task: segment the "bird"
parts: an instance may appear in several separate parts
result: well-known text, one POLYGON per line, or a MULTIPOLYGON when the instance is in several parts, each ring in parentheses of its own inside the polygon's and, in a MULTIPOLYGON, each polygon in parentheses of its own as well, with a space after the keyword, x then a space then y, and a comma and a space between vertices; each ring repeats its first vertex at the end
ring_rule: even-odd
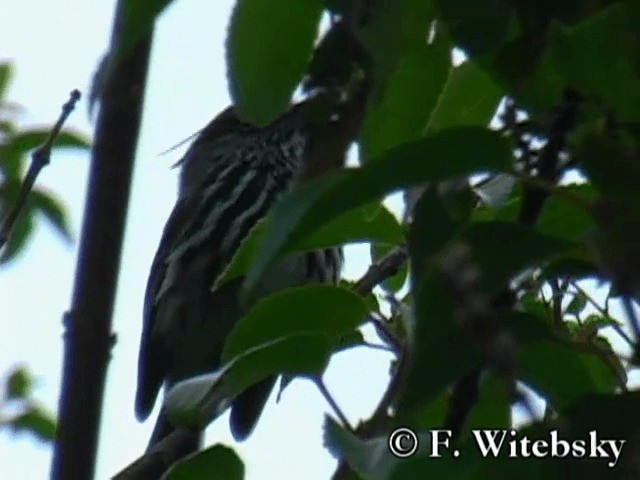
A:
MULTIPOLYGON (((297 185, 320 177, 343 166, 347 148, 354 141, 363 118, 369 87, 363 83, 350 91, 332 89, 317 93, 298 103, 267 125, 259 126, 243 120, 234 106, 227 108, 202 129, 177 165, 180 169, 177 199, 164 228, 151 268, 144 298, 142 331, 139 353, 135 413, 140 422, 147 419, 163 386, 166 392, 176 382, 220 368, 220 357, 227 337, 235 324, 249 309, 238 300, 242 278, 211 289, 229 263, 242 242, 282 195, 297 185)), ((334 283, 338 280, 343 261, 341 246, 289 255, 277 263, 258 286, 254 301, 282 289, 313 283, 334 283)), ((238 442, 248 437, 256 424, 275 382, 276 377, 269 377, 240 394, 231 403, 230 430, 238 442)), ((146 451, 169 435, 174 430, 162 407, 146 451)), ((185 454, 200 449, 203 432, 198 432, 185 448, 185 454)))

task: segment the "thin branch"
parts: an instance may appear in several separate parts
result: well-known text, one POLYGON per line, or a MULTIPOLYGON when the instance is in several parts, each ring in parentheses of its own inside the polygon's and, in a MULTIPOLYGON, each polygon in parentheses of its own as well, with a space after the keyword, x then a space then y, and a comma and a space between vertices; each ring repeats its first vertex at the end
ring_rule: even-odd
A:
POLYGON ((314 382, 321 393, 327 401, 343 425, 344 428, 351 432, 354 431, 350 423, 341 409, 333 397, 328 390, 326 386, 321 377, 314 377, 314 382))
MULTIPOLYGON (((586 300, 602 315, 609 318, 608 309, 600 306, 591 295, 588 294, 583 288, 579 286, 577 282, 571 282, 572 287, 578 292, 585 297, 586 300)), ((610 325, 614 330, 632 349, 635 348, 635 343, 624 331, 621 326, 614 322, 610 325)))
POLYGON ((368 295, 373 289, 377 285, 386 279, 397 273, 400 268, 407 258, 407 251, 405 246, 396 246, 377 261, 371 265, 367 271, 353 287, 353 290, 357 293, 364 296, 368 295))
MULTIPOLYGON (((627 318, 628 322, 636 338, 636 342, 640 342, 640 326, 638 322, 638 317, 636 313, 634 308, 633 303, 629 295, 623 295, 622 300, 623 305, 627 318)), ((632 344, 637 348, 637 343, 632 344)))
POLYGON ((62 111, 57 121, 49 133, 49 136, 43 144, 34 150, 31 156, 31 163, 20 190, 16 201, 12 209, 5 219, 0 230, 0 249, 2 249, 6 243, 13 227, 22 210, 40 172, 50 161, 51 151, 53 143, 59 134, 64 123, 74 109, 77 102, 81 98, 80 90, 74 89, 70 94, 70 98, 62 107, 62 111))
POLYGON ((187 443, 193 441, 194 434, 199 436, 199 433, 184 429, 176 429, 154 446, 151 450, 147 452, 114 476, 111 480, 156 480, 175 463, 185 457, 183 447, 187 443))

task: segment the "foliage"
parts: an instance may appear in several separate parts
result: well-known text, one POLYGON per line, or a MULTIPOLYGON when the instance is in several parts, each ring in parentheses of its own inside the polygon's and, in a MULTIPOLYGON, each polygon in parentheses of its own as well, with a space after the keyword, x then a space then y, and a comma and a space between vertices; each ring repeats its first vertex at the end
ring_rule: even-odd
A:
MULTIPOLYGON (((3 62, 0 66, 0 219, 4 219, 14 205, 29 162, 28 153, 46 141, 50 131, 50 127, 23 128, 18 125, 19 106, 5 100, 5 96, 12 74, 12 65, 3 62)), ((7 243, 0 253, 0 264, 13 260, 23 253, 39 218, 45 218, 64 242, 72 242, 72 234, 65 209, 56 195, 42 187, 34 187, 18 218, 7 243)), ((90 144, 85 136, 70 130, 65 130, 60 133, 53 145, 54 149, 71 148, 87 150, 90 144)))
MULTIPOLYGON (((6 101, 5 97, 13 72, 11 63, 0 63, 0 221, 4 220, 15 205, 28 164, 27 154, 45 142, 49 135, 51 129, 46 127, 32 128, 20 128, 17 122, 21 109, 20 105, 6 101)), ((32 397, 34 385, 34 379, 26 366, 20 366, 8 372, 0 405, 0 427, 7 428, 15 432, 29 432, 41 441, 50 442, 55 438, 56 423, 52 415, 32 397)), ((41 187, 34 187, 30 193, 9 235, 7 243, 0 249, 0 266, 17 258, 24 252, 29 240, 32 236, 36 222, 41 217, 46 218, 62 239, 68 243, 72 241, 72 234, 65 209, 56 195, 41 187)), ((54 149, 67 148, 89 149, 89 142, 83 135, 66 129, 60 133, 54 144, 54 149)))
POLYGON ((36 401, 32 397, 35 381, 27 366, 17 366, 8 374, 4 384, 3 398, 0 399, 0 428, 6 428, 15 433, 29 432, 38 439, 45 442, 51 442, 55 437, 56 424, 54 418, 36 401))
MULTIPOLYGON (((390 388, 372 417, 354 430, 330 420, 326 426, 327 444, 346 478, 584 478, 620 478, 638 476, 633 454, 640 446, 637 393, 628 390, 627 373, 640 362, 637 344, 640 329, 634 306, 640 292, 640 43, 640 4, 633 0, 574 0, 563 2, 523 2, 515 0, 420 0, 386 1, 283 0, 264 2, 238 0, 229 29, 227 56, 231 95, 246 119, 263 124, 282 113, 299 84, 306 90, 343 85, 355 69, 372 77, 373 89, 359 140, 361 167, 336 173, 286 195, 245 244, 221 282, 246 274, 243 290, 248 295, 275 260, 290 252, 336 243, 369 241, 377 252, 406 244, 409 258, 409 291, 397 281, 385 284, 385 298, 392 295, 392 317, 382 322, 375 302, 361 301, 343 288, 303 289, 281 293, 260 302, 229 336, 222 369, 178 385, 167 397, 175 422, 203 427, 245 386, 275 372, 290 376, 318 374, 331 354, 346 347, 338 339, 371 320, 396 357, 390 388), (512 406, 530 407, 523 385, 546 401, 546 416, 529 415, 515 437, 543 438, 558 429, 568 438, 583 438, 590 430, 627 442, 615 469, 608 469, 606 460, 510 459, 506 450, 492 459, 481 459, 472 429, 514 427, 512 406), (448 454, 436 461, 421 451, 410 460, 398 461, 386 452, 386 440, 393 428, 410 425, 424 438, 431 429, 451 429, 460 457, 448 454), (414 187, 419 194, 405 225, 394 224, 384 212, 374 218, 370 213, 387 195, 414 187), (583 287, 587 278, 610 288, 604 301, 595 300, 583 287), (322 8, 330 12, 333 24, 324 38, 316 39, 322 8), (617 302, 625 306, 626 328, 611 305, 617 302), (295 318, 311 316, 303 331, 295 318), (625 342, 633 354, 625 357, 619 346, 625 342), (280 322, 256 320, 275 313, 280 322), (502 183, 499 196, 488 185, 502 183), (452 62, 452 52, 466 60, 452 62)), ((211 470, 228 471, 226 478, 242 478, 242 467, 234 453, 218 446, 182 463, 168 478, 207 478, 211 470)), ((129 28, 147 29, 161 9, 138 3, 141 13, 131 6, 129 28)))

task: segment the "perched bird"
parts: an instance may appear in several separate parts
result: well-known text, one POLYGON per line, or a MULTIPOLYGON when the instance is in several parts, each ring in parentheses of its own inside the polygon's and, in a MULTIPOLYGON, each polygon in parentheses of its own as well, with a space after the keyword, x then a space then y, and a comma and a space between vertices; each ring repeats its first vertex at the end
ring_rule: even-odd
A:
MULTIPOLYGON (((236 322, 246 313, 248 306, 239 304, 238 296, 241 280, 229 283, 212 292, 212 287, 248 233, 269 211, 278 197, 299 182, 314 178, 343 166, 346 149, 354 139, 362 119, 368 88, 362 85, 351 92, 323 92, 291 107, 289 111, 268 125, 260 127, 241 121, 233 107, 227 108, 202 130, 179 163, 181 169, 177 202, 168 220, 152 265, 145 296, 135 409, 138 420, 144 420, 150 414, 161 386, 169 387, 178 381, 220 368, 220 357, 226 338, 236 322)), ((259 297, 286 288, 313 282, 336 282, 343 262, 341 249, 336 247, 292 255, 276 264, 259 286, 259 297)), ((240 440, 251 434, 276 379, 267 378, 238 396, 231 405, 230 427, 235 438, 240 440)), ((173 431, 162 410, 148 447, 152 447, 173 431)), ((188 450, 196 450, 201 440, 197 438, 188 450)))

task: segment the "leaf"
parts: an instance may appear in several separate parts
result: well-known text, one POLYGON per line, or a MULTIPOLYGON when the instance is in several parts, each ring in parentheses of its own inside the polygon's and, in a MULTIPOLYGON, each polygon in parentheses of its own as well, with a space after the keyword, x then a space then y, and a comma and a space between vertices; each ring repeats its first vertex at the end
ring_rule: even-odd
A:
POLYGON ((59 199, 47 192, 40 189, 36 189, 31 192, 31 200, 32 208, 39 210, 51 223, 54 227, 56 231, 62 238, 65 242, 69 243, 73 241, 73 237, 71 231, 67 213, 64 208, 60 203, 59 199))
MULTIPOLYGON (((577 205, 564 200, 560 195, 551 195, 545 202, 537 223, 538 230, 546 234, 555 236, 574 241, 585 241, 587 236, 597 227, 590 213, 577 205)), ((578 195, 586 200, 595 198, 596 193, 593 187, 589 184, 582 184, 580 185, 570 185, 558 187, 558 190, 564 191, 578 195)))
POLYGON ((549 398, 555 408, 561 409, 589 393, 602 393, 611 392, 616 385, 613 371, 597 355, 580 353, 556 341, 540 341, 530 343, 519 348, 516 354, 516 360, 521 372, 520 376, 523 381, 537 389, 549 398))
POLYGON ((10 375, 7 381, 5 396, 7 400, 20 399, 27 399, 32 388, 33 384, 33 378, 27 367, 18 367, 10 375))
POLYGON ((488 372, 481 380, 479 386, 478 399, 469 412, 465 425, 466 436, 471 435, 471 431, 481 429, 507 429, 511 427, 511 408, 512 398, 508 382, 488 372))
POLYGON ((115 52, 111 52, 118 61, 125 59, 141 39, 151 31, 157 18, 160 14, 173 0, 156 0, 152 2, 128 1, 123 2, 122 7, 124 9, 122 21, 120 27, 117 31, 117 40, 113 43, 117 46, 115 52))
POLYGON ((13 74, 13 67, 11 63, 7 62, 2 62, 4 63, 0 63, 0 104, 2 104, 2 100, 4 97, 5 93, 10 81, 13 74))
POLYGON ((357 30, 357 35, 360 41, 372 59, 374 68, 373 75, 379 85, 380 91, 384 91, 390 76, 394 74, 402 55, 409 51, 423 47, 428 35, 428 30, 433 18, 433 9, 429 0, 405 0, 391 2, 383 1, 364 4, 368 10, 365 24, 357 30))
MULTIPOLYGON (((17 219, 11 231, 7 242, 0 252, 0 265, 5 264, 16 259, 24 250, 32 235, 34 224, 33 212, 27 203, 17 219)), ((2 191, 0 191, 0 204, 4 207, 6 198, 2 198, 2 191)), ((12 201, 8 206, 10 209, 13 205, 12 201)), ((6 211, 3 207, 2 212, 6 211)))
POLYGON ((56 434, 56 425, 55 421, 51 415, 40 407, 36 405, 31 405, 28 409, 11 420, 10 424, 13 430, 17 432, 26 431, 35 435, 40 441, 49 442, 55 440, 56 434))
POLYGON ((397 67, 390 76, 380 99, 370 104, 361 134, 361 146, 364 150, 365 158, 376 158, 390 148, 420 137, 445 83, 450 66, 450 58, 449 45, 443 41, 438 41, 434 44, 427 45, 407 51, 401 57, 397 67))
MULTIPOLYGON (((44 143, 50 134, 50 129, 46 128, 33 128, 31 129, 23 129, 10 137, 4 142, 5 148, 10 151, 18 152, 25 154, 38 147, 44 143)), ((59 133, 53 144, 53 148, 76 148, 84 150, 88 150, 91 146, 90 140, 80 133, 70 129, 65 129, 59 133)))
POLYGON ((468 340, 464 337, 454 317, 454 308, 453 301, 435 269, 428 269, 420 278, 419 283, 414 283, 415 299, 414 303, 415 323, 414 359, 406 381, 407 388, 403 391, 397 407, 398 416, 412 415, 423 408, 425 404, 436 399, 445 388, 480 364, 481 356, 477 350, 470 347, 468 340), (465 352, 457 355, 453 352, 465 352))
POLYGON ((336 458, 346 460, 352 469, 363 478, 374 480, 385 480, 393 467, 401 460, 393 456, 389 450, 387 435, 363 440, 345 430, 330 417, 326 415, 324 427, 324 443, 326 447, 336 458))
POLYGON ((637 55, 638 47, 637 38, 632 29, 632 12, 625 2, 617 2, 608 8, 589 17, 575 26, 564 28, 553 22, 550 33, 551 46, 557 70, 563 77, 567 85, 572 86, 588 96, 595 95, 603 99, 615 110, 622 120, 640 120, 640 71, 637 66, 637 55))
MULTIPOLYGON (((581 458, 574 458, 570 455, 564 458, 543 461, 546 467, 537 478, 579 479, 586 478, 626 479, 635 477, 640 434, 637 404, 640 398, 639 392, 626 392, 621 394, 588 394, 558 413, 560 422, 549 425, 542 423, 535 424, 521 431, 521 435, 530 438, 549 438, 549 430, 557 430, 559 438, 569 442, 577 439, 587 443, 587 449, 593 435, 596 435, 596 444, 601 440, 616 440, 618 444, 624 440, 615 468, 608 464, 614 460, 611 456, 607 459, 586 456, 581 458), (550 476, 551 471, 556 474, 550 476)), ((519 463, 534 463, 531 458, 522 458, 519 463)), ((532 478, 520 475, 512 478, 532 478)))
POLYGON ((244 464, 241 459, 232 448, 226 446, 221 444, 217 444, 204 450, 191 455, 175 464, 163 475, 162 480, 194 480, 198 479, 217 480, 244 480, 245 472, 244 464))
MULTIPOLYGON (((308 235, 296 242, 295 251, 302 251, 311 250, 350 243, 371 242, 393 245, 401 243, 403 239, 403 230, 394 215, 383 205, 378 202, 356 208, 345 212, 308 235)), ((288 249, 287 254, 294 250, 288 249)))
POLYGON ((221 414, 235 397, 251 386, 270 375, 283 373, 290 374, 318 375, 323 371, 329 359, 330 353, 330 343, 327 335, 303 333, 281 337, 253 347, 236 356, 215 372, 191 378, 178 383, 167 393, 164 403, 169 419, 173 425, 201 430, 221 414))
MULTIPOLYGON (((385 280, 379 285, 388 292, 397 292, 405 285, 408 273, 408 267, 407 262, 403 262, 403 263, 398 270, 398 272, 385 280)), ((373 262, 377 262, 394 248, 394 245, 383 244, 379 243, 372 243, 371 245, 370 252, 373 262)))
POLYGON ((291 289, 276 293, 262 300, 244 317, 238 321, 228 336, 221 357, 223 361, 229 361, 246 350, 275 339, 295 334, 316 334, 323 335, 337 343, 340 336, 350 332, 363 322, 368 312, 367 306, 359 296, 351 291, 338 287, 326 285, 315 285, 291 289))
POLYGON ((435 4, 440 13, 443 23, 457 46, 461 48, 471 57, 485 53, 497 48, 510 38, 515 31, 516 25, 515 13, 507 1, 496 0, 435 0, 435 4))
POLYGON ((574 294, 572 299, 566 309, 566 314, 573 315, 577 316, 583 311, 587 303, 587 299, 584 293, 579 291, 574 294))
POLYGON ((450 70, 449 75, 438 101, 429 118, 425 131, 431 133, 447 128, 457 126, 484 126, 488 125, 495 113, 501 99, 504 94, 503 90, 486 72, 473 62, 468 61, 450 70))
POLYGON ((227 65, 231 95, 243 119, 259 125, 265 125, 285 110, 296 86, 301 79, 310 58, 323 6, 322 0, 273 0, 266 2, 259 0, 242 0, 237 2, 232 15, 227 42, 227 65))
POLYGON ((369 162, 361 168, 341 172, 290 193, 274 206, 267 221, 267 227, 261 242, 256 259, 248 273, 243 289, 245 297, 251 291, 279 255, 288 249, 295 249, 295 242, 312 233, 337 215, 366 203, 378 200, 385 195, 401 188, 470 174, 485 170, 499 170, 508 168, 511 158, 511 152, 507 141, 495 133, 476 127, 463 127, 444 130, 430 136, 391 149, 379 158, 369 162))
POLYGON ((630 153, 630 149, 614 139, 598 125, 586 125, 576 136, 574 149, 576 157, 592 183, 601 193, 617 198, 621 198, 633 204, 638 202, 639 196, 637 186, 640 181, 640 170, 637 163, 637 157, 630 153))
POLYGON ((534 229, 507 222, 491 221, 473 224, 461 235, 471 248, 474 260, 479 264, 482 274, 481 281, 489 291, 496 291, 516 275, 523 270, 546 262, 561 254, 576 248, 576 244, 563 239, 540 233, 534 229))

